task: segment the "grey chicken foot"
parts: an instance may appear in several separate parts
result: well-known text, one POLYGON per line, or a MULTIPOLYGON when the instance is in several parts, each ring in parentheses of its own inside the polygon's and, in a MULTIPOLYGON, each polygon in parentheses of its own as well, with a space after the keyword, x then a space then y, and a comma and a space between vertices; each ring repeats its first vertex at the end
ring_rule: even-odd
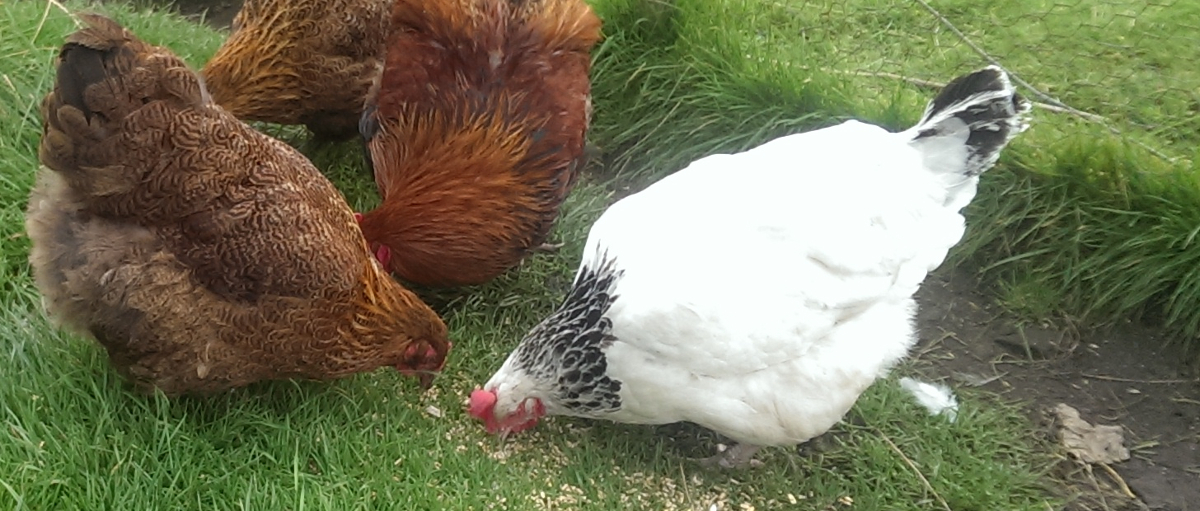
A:
POLYGON ((754 455, 761 449, 761 446, 739 443, 733 445, 711 457, 707 458, 698 459, 699 464, 707 468, 735 469, 756 468, 762 466, 762 462, 758 460, 754 459, 754 455))

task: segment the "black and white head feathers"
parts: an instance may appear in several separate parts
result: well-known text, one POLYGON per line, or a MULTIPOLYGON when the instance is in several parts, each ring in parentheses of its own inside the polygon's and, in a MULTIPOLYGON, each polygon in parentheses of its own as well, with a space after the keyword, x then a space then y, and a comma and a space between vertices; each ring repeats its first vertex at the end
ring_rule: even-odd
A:
POLYGON ((549 385, 553 390, 555 403, 581 416, 596 415, 620 409, 621 403, 619 393, 622 383, 607 376, 607 361, 604 351, 615 339, 612 335, 612 322, 606 315, 617 296, 612 292, 622 273, 615 266, 615 260, 604 254, 593 267, 583 266, 570 292, 558 309, 529 332, 515 352, 517 365, 531 377, 549 385))
POLYGON ((914 129, 916 133, 914 140, 938 137, 949 132, 956 132, 965 126, 969 133, 966 143, 967 156, 962 168, 962 173, 967 176, 976 176, 988 169, 997 162, 1001 149, 1018 134, 1028 127, 1027 115, 1031 107, 1030 103, 1018 94, 1003 69, 996 66, 990 66, 959 77, 947 84, 927 106, 921 120, 914 129))

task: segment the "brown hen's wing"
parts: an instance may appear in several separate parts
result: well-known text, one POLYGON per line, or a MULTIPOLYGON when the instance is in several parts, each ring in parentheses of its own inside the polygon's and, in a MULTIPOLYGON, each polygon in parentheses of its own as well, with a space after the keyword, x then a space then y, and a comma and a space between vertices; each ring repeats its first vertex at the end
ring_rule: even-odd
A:
MULTIPOLYGON (((523 20, 512 39, 513 54, 529 56, 512 59, 514 83, 511 88, 528 91, 524 99, 529 108, 545 108, 546 121, 540 133, 536 134, 523 168, 548 169, 554 179, 556 201, 560 202, 567 196, 584 164, 586 137, 592 113, 589 78, 592 47, 599 41, 601 21, 583 0, 541 0, 522 3, 520 13, 523 20)), ((542 242, 551 225, 546 222, 543 226, 542 242)))
POLYGON ((347 138, 356 134, 366 95, 382 64, 381 54, 387 31, 388 0, 247 0, 235 18, 233 33, 201 71, 215 101, 239 118, 285 124, 304 124, 318 136, 335 139, 347 138))
POLYGON ((79 196, 87 214, 148 228, 199 282, 220 296, 251 301, 264 292, 279 296, 314 297, 349 291, 354 285, 367 256, 352 215, 338 192, 304 157, 287 145, 258 133, 211 105, 197 76, 167 50, 147 45, 110 20, 94 16, 85 18, 91 26, 72 36, 62 50, 57 88, 42 103, 47 126, 39 154, 46 166, 60 173, 79 196))

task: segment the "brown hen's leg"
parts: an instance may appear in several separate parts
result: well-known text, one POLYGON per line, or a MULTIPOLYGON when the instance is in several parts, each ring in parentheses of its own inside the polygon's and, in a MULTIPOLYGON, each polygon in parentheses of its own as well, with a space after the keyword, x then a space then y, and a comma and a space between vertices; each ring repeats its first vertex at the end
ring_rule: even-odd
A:
POLYGON ((762 462, 753 458, 756 453, 761 449, 761 446, 739 443, 728 448, 714 456, 698 460, 701 465, 707 468, 736 469, 743 469, 748 467, 755 468, 762 466, 762 462))
POLYGON ((563 243, 558 243, 554 244, 550 243, 544 243, 532 249, 533 252, 553 253, 557 253, 559 249, 563 246, 563 243))

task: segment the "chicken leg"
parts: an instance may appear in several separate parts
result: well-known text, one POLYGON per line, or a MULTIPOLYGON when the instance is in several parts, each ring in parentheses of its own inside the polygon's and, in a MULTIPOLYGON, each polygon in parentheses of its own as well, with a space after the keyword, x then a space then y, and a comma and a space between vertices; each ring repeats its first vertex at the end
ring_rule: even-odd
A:
POLYGON ((738 443, 720 452, 714 456, 697 460, 701 465, 707 468, 736 469, 743 469, 748 467, 755 468, 762 466, 762 462, 753 458, 756 453, 762 448, 760 446, 742 443, 738 443))

